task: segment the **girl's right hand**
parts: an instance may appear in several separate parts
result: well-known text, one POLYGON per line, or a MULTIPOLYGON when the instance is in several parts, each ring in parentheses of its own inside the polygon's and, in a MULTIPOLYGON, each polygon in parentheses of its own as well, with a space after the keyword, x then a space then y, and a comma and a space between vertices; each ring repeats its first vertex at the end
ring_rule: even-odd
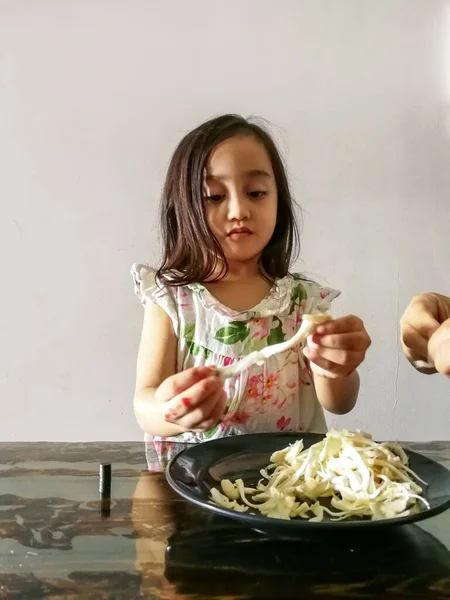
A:
POLYGON ((198 367, 186 370, 169 377, 158 387, 155 397, 160 404, 164 420, 170 423, 178 425, 188 431, 205 432, 213 428, 221 419, 225 411, 227 399, 223 386, 223 382, 218 375, 217 369, 213 367, 198 367))

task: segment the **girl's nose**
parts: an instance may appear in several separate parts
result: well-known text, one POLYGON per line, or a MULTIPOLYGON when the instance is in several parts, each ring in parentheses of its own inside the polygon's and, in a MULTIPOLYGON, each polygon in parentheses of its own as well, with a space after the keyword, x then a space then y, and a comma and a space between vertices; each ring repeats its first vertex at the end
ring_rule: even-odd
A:
POLYGON ((229 199, 228 206, 228 216, 229 220, 241 221, 249 218, 250 214, 250 210, 249 201, 245 194, 236 192, 231 194, 229 199))

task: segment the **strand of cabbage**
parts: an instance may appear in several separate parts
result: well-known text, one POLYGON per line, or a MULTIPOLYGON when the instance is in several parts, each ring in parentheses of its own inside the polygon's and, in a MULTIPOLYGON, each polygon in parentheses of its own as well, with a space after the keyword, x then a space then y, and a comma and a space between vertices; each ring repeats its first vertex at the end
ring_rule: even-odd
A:
POLYGON ((294 346, 302 343, 306 340, 308 336, 313 334, 318 325, 332 318, 328 313, 319 314, 303 314, 301 326, 292 338, 284 342, 268 346, 259 351, 252 352, 237 362, 227 366, 218 368, 219 376, 225 379, 234 377, 255 364, 261 364, 269 357, 287 350, 294 346))

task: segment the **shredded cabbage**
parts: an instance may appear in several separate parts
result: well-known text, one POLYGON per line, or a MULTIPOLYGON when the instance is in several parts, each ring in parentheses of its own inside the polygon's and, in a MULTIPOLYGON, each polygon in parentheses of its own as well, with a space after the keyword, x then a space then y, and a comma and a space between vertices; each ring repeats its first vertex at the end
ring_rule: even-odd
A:
POLYGON ((420 511, 420 505, 430 508, 429 504, 423 496, 419 482, 426 485, 408 466, 408 457, 398 443, 375 443, 370 435, 357 432, 331 430, 322 441, 305 450, 301 439, 286 448, 271 454, 271 465, 261 470, 262 480, 253 488, 245 487, 241 478, 233 482, 224 479, 221 483, 222 492, 212 487, 211 498, 217 505, 241 512, 258 512, 269 517, 284 519, 301 518, 321 522, 326 514, 333 520, 342 520, 354 517, 376 520, 407 516, 420 511))

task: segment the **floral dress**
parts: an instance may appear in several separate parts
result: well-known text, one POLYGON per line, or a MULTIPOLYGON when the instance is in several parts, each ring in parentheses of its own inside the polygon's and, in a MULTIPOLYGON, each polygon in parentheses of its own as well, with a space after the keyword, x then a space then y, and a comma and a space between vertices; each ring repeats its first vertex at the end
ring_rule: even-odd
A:
MULTIPOLYGON (((231 364, 253 351, 290 339, 300 327, 303 313, 328 311, 331 301, 341 293, 306 280, 298 275, 288 275, 276 281, 270 292, 257 306, 247 311, 235 311, 223 305, 200 283, 176 287, 158 285, 155 279, 155 270, 136 263, 131 270, 135 285, 135 292, 142 303, 153 302, 161 306, 171 319, 178 340, 177 357, 177 372, 196 366, 223 366, 231 364)), ((221 422, 206 433, 188 432, 167 439, 187 443, 195 443, 239 434, 282 431, 310 431, 323 433, 327 430, 324 415, 317 398, 311 374, 299 346, 268 358, 262 365, 254 365, 236 377, 225 381, 224 386, 228 399, 226 412, 221 422)), ((154 440, 165 439, 154 436, 154 440)))

